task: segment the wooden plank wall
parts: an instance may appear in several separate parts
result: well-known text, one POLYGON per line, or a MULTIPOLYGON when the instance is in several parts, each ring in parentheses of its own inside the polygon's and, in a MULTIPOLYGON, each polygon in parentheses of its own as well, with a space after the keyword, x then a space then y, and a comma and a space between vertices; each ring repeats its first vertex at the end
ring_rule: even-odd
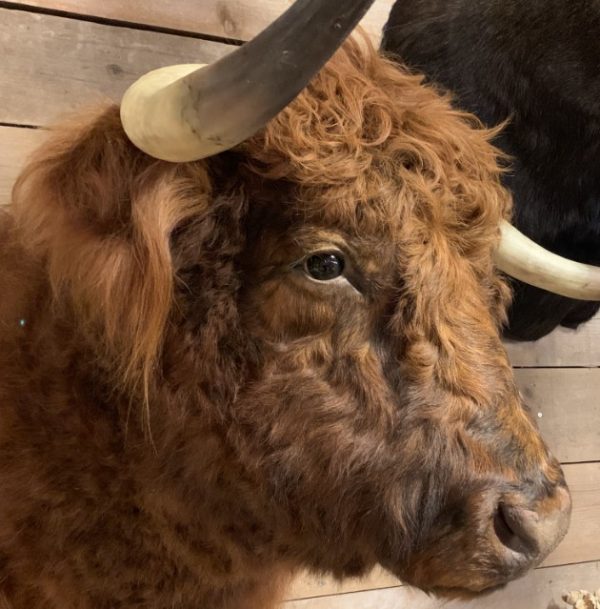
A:
MULTIPOLYGON (((129 83, 143 72, 171 63, 210 62, 234 49, 233 45, 252 37, 290 5, 292 0, 171 0, 167 2, 159 0, 33 0, 5 2, 0 0, 0 197, 0 203, 8 203, 12 184, 29 153, 46 137, 44 128, 70 112, 109 99, 117 101, 129 83)), ((573 523, 568 537, 541 568, 502 591, 472 603, 453 602, 442 605, 451 609, 478 607, 485 609, 538 609, 562 607, 559 594, 566 588, 600 588, 600 316, 578 331, 560 330, 534 344, 506 344, 523 394, 531 407, 550 446, 563 463, 574 497, 573 523)), ((290 591, 285 609, 389 609, 393 608, 432 609, 442 604, 399 583, 393 576, 378 570, 367 578, 340 583, 310 575, 301 576, 290 591)), ((378 0, 362 24, 376 41, 393 0, 378 0)))

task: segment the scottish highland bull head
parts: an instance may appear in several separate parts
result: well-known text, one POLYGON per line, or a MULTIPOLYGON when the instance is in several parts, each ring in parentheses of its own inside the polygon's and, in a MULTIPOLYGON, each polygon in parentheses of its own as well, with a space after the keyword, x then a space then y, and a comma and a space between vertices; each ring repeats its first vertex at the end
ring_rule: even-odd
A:
POLYGON ((127 95, 124 103, 57 130, 18 179, 12 205, 0 222, 0 588, 11 609, 97 609, 107 607, 254 609, 274 606, 280 585, 301 567, 345 577, 362 573, 379 563, 409 583, 444 594, 475 594, 506 583, 540 562, 564 536, 571 506, 560 467, 548 451, 519 396, 499 334, 509 293, 494 263, 501 223, 510 215, 510 199, 501 185, 491 136, 408 73, 380 57, 366 41, 349 41, 320 69, 371 3, 341 9, 338 2, 300 0, 262 36, 208 68, 181 68, 148 76, 127 95))

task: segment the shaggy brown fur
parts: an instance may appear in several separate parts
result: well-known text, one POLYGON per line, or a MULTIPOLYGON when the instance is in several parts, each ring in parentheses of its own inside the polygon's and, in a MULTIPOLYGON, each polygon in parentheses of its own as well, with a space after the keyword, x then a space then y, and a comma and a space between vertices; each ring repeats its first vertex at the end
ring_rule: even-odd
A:
POLYGON ((491 264, 499 219, 510 212, 489 137, 417 79, 350 41, 304 92, 262 132, 233 151, 202 162, 175 165, 150 159, 127 142, 115 106, 56 131, 19 178, 9 212, 0 212, 0 588, 10 609, 267 609, 274 606, 285 581, 303 567, 340 576, 361 574, 378 562, 424 589, 476 592, 503 583, 530 566, 507 562, 490 532, 490 515, 501 493, 525 489, 546 505, 563 476, 520 402, 498 333, 508 291, 491 264), (309 278, 298 262, 322 249, 344 252, 346 277, 322 284, 309 278))

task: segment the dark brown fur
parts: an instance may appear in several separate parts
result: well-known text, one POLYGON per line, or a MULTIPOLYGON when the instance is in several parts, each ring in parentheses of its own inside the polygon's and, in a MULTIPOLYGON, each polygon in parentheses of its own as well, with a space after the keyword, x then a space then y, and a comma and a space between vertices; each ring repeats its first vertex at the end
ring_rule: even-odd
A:
POLYGON ((509 198, 499 184, 495 152, 485 132, 403 71, 350 41, 298 99, 255 137, 232 151, 206 161, 175 165, 150 159, 127 142, 115 106, 56 130, 19 178, 10 210, 0 216, 0 586, 10 609, 267 609, 275 604, 287 579, 301 567, 342 576, 364 573, 377 562, 424 588, 478 591, 507 581, 521 570, 494 561, 485 532, 496 491, 534 480, 552 486, 562 475, 521 404, 498 333, 509 293, 491 263, 499 220, 510 213, 509 198), (321 247, 334 245, 347 253, 354 285, 314 283, 292 264, 321 247))

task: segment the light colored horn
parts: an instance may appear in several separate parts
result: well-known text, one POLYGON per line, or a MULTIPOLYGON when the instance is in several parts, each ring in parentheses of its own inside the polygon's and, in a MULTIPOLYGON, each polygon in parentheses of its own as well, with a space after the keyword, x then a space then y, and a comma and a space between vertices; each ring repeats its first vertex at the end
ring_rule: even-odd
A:
POLYGON ((374 0, 297 0, 286 12, 254 39, 209 66, 189 65, 168 67, 151 72, 132 85, 123 98, 121 106, 121 117, 124 129, 133 143, 151 156, 174 162, 185 162, 207 157, 231 148, 253 135, 292 101, 333 54, 368 10, 374 0))
POLYGON ((560 295, 580 300, 600 301, 600 268, 566 259, 547 250, 535 243, 507 222, 503 221, 501 225, 501 240, 495 255, 496 264, 500 270, 513 277, 529 284, 560 295))

